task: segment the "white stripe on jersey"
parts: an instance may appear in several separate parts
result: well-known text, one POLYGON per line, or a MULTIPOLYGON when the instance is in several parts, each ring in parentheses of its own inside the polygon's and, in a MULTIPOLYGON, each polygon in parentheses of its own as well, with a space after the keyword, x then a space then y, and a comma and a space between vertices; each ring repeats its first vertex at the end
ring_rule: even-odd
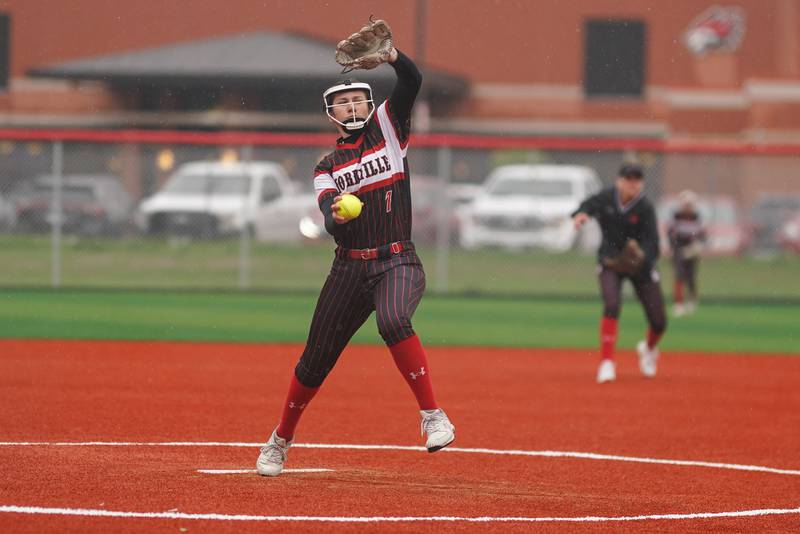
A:
POLYGON ((697 220, 681 220, 679 219, 674 222, 673 227, 673 231, 678 234, 683 235, 692 235, 699 234, 702 229, 702 223, 697 220))
POLYGON ((314 177, 314 188, 318 197, 324 191, 333 189, 339 192, 357 193, 363 188, 389 180, 404 172, 403 158, 406 154, 407 148, 402 148, 389 116, 385 100, 377 109, 376 117, 384 140, 383 146, 377 150, 363 154, 361 159, 353 161, 350 165, 336 169, 331 173, 322 173, 314 177))
MULTIPOLYGON (((341 192, 357 193, 362 189, 391 180, 404 171, 403 158, 405 151, 401 149, 396 133, 389 120, 386 100, 378 107, 376 115, 384 142, 377 144, 381 148, 368 147, 372 152, 367 151, 362 154, 361 159, 355 160, 351 164, 333 171, 330 182, 325 181, 321 184, 333 184, 334 188, 341 192)), ((318 195, 323 189, 321 189, 317 188, 318 195)))
POLYGON ((388 114, 387 103, 385 100, 378 108, 377 115, 383 136, 386 141, 386 147, 389 158, 393 167, 401 173, 404 168, 403 163, 403 159, 406 155, 407 151, 407 147, 402 147, 398 138, 394 127, 388 114))
POLYGON ((361 160, 354 161, 351 165, 334 170, 331 182, 334 188, 349 193, 356 193, 361 189, 375 183, 386 181, 403 170, 402 164, 396 168, 391 160, 385 146, 380 149, 363 156, 361 160))
POLYGON ((316 193, 318 197, 323 191, 332 189, 337 190, 336 185, 331 175, 327 173, 323 173, 318 175, 314 179, 314 188, 316 193))

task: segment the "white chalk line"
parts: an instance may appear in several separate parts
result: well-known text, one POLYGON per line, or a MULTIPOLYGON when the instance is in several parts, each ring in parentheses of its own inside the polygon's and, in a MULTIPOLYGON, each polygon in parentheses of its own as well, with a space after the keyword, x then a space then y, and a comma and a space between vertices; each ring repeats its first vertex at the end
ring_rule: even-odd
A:
MULTIPOLYGON (((482 454, 558 458, 572 458, 605 461, 614 461, 722 469, 769 473, 794 476, 800 476, 800 470, 781 469, 764 466, 688 460, 665 459, 566 451, 546 451, 506 450, 482 448, 470 448, 448 447, 438 452, 453 453, 482 454)), ((0 447, 29 446, 86 447, 102 446, 124 447, 261 447, 264 443, 230 442, 111 442, 91 441, 89 442, 0 442, 0 447)), ((426 451, 425 447, 417 446, 383 445, 338 444, 296 443, 291 447, 296 448, 323 449, 372 450, 426 451)))
MULTIPOLYGON (((257 469, 198 469, 197 472, 205 474, 253 474, 257 473, 257 469)), ((321 468, 286 468, 281 471, 281 474, 292 473, 310 473, 331 472, 335 471, 333 469, 321 468)))
POLYGON ((452 516, 398 516, 394 517, 372 516, 274 516, 233 514, 165 512, 133 512, 91 509, 55 508, 27 506, 0 505, 0 513, 104 517, 230 521, 311 522, 356 523, 444 522, 490 523, 495 522, 618 522, 653 520, 682 520, 745 517, 796 514, 800 513, 800 508, 784 509, 763 509, 728 512, 697 513, 689 514, 664 514, 608 517, 596 516, 572 517, 498 517, 484 516, 474 517, 452 516))
MULTIPOLYGON (((451 516, 398 516, 394 517, 372 516, 274 516, 206 513, 193 514, 174 511, 160 512, 134 512, 88 509, 56 508, 30 506, 0 505, 0 513, 40 514, 51 515, 136 518, 186 519, 191 520, 301 522, 369 523, 426 522, 459 522, 478 523, 501 522, 617 522, 653 520, 680 520, 800 514, 800 508, 780 509, 764 509, 684 514, 677 513, 629 516, 537 517, 499 517, 483 516, 473 517, 451 516)), ((586 459, 714 468, 771 473, 796 476, 800 474, 800 470, 779 469, 761 466, 699 461, 676 460, 564 451, 533 451, 451 447, 441 450, 450 453, 463 453, 537 457, 586 459)), ((99 446, 131 447, 262 447, 262 443, 230 442, 93 442, 0 442, 0 447, 32 446, 87 447, 99 446)), ((305 444, 299 443, 292 446, 298 448, 321 449, 425 451, 425 447, 390 445, 321 444, 305 444)), ((253 472, 256 470, 226 470, 233 472, 253 472)))

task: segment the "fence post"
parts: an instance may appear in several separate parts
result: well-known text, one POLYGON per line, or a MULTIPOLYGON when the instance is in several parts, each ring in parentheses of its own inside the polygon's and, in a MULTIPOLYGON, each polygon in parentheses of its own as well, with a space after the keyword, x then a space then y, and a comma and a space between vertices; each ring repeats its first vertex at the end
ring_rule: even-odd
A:
MULTIPOLYGON (((251 278, 250 274, 251 268, 251 226, 250 221, 253 220, 253 229, 255 213, 252 212, 252 208, 246 199, 243 205, 243 222, 240 234, 239 273, 239 290, 246 290, 250 288, 251 284, 251 278)), ((242 147, 242 160, 246 163, 252 163, 253 147, 250 145, 242 147)))
POLYGON ((63 188, 63 141, 54 141, 52 149, 52 161, 53 195, 51 200, 50 215, 52 225, 51 242, 51 286, 58 289, 61 285, 61 251, 63 212, 62 192, 63 188))
POLYGON ((450 223, 452 207, 448 189, 451 179, 452 157, 452 149, 448 146, 440 146, 438 153, 438 185, 439 199, 437 212, 436 249, 436 281, 435 288, 437 293, 444 293, 448 291, 449 285, 448 275, 449 269, 449 255, 451 230, 450 223))

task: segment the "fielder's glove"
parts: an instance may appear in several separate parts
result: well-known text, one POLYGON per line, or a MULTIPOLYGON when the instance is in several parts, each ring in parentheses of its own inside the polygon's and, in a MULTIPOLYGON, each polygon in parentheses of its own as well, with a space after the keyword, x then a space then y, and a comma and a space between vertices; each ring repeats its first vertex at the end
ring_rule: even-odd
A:
POLYGON ((371 15, 369 23, 346 39, 339 42, 336 48, 335 59, 343 67, 342 74, 357 69, 372 69, 387 61, 394 47, 393 45, 391 29, 384 20, 373 20, 371 15))
POLYGON ((635 239, 629 239, 618 256, 611 258, 603 258, 603 264, 607 267, 621 274, 628 275, 635 275, 642 269, 645 259, 645 254, 635 239))
POLYGON ((692 259, 697 257, 701 255, 702 249, 702 245, 699 241, 694 241, 682 248, 682 257, 685 259, 692 259))

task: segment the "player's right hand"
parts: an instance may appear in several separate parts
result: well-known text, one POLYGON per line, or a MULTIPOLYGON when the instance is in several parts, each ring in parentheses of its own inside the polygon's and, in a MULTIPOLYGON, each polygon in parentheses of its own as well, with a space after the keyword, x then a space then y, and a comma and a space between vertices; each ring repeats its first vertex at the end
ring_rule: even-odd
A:
POLYGON ((590 218, 589 215, 583 212, 578 212, 573 218, 573 223, 576 230, 579 230, 588 219, 590 218))
POLYGON ((339 215, 339 206, 338 202, 341 200, 341 196, 337 195, 334 199, 334 201, 331 207, 332 216, 335 223, 340 225, 345 224, 349 220, 339 215))

